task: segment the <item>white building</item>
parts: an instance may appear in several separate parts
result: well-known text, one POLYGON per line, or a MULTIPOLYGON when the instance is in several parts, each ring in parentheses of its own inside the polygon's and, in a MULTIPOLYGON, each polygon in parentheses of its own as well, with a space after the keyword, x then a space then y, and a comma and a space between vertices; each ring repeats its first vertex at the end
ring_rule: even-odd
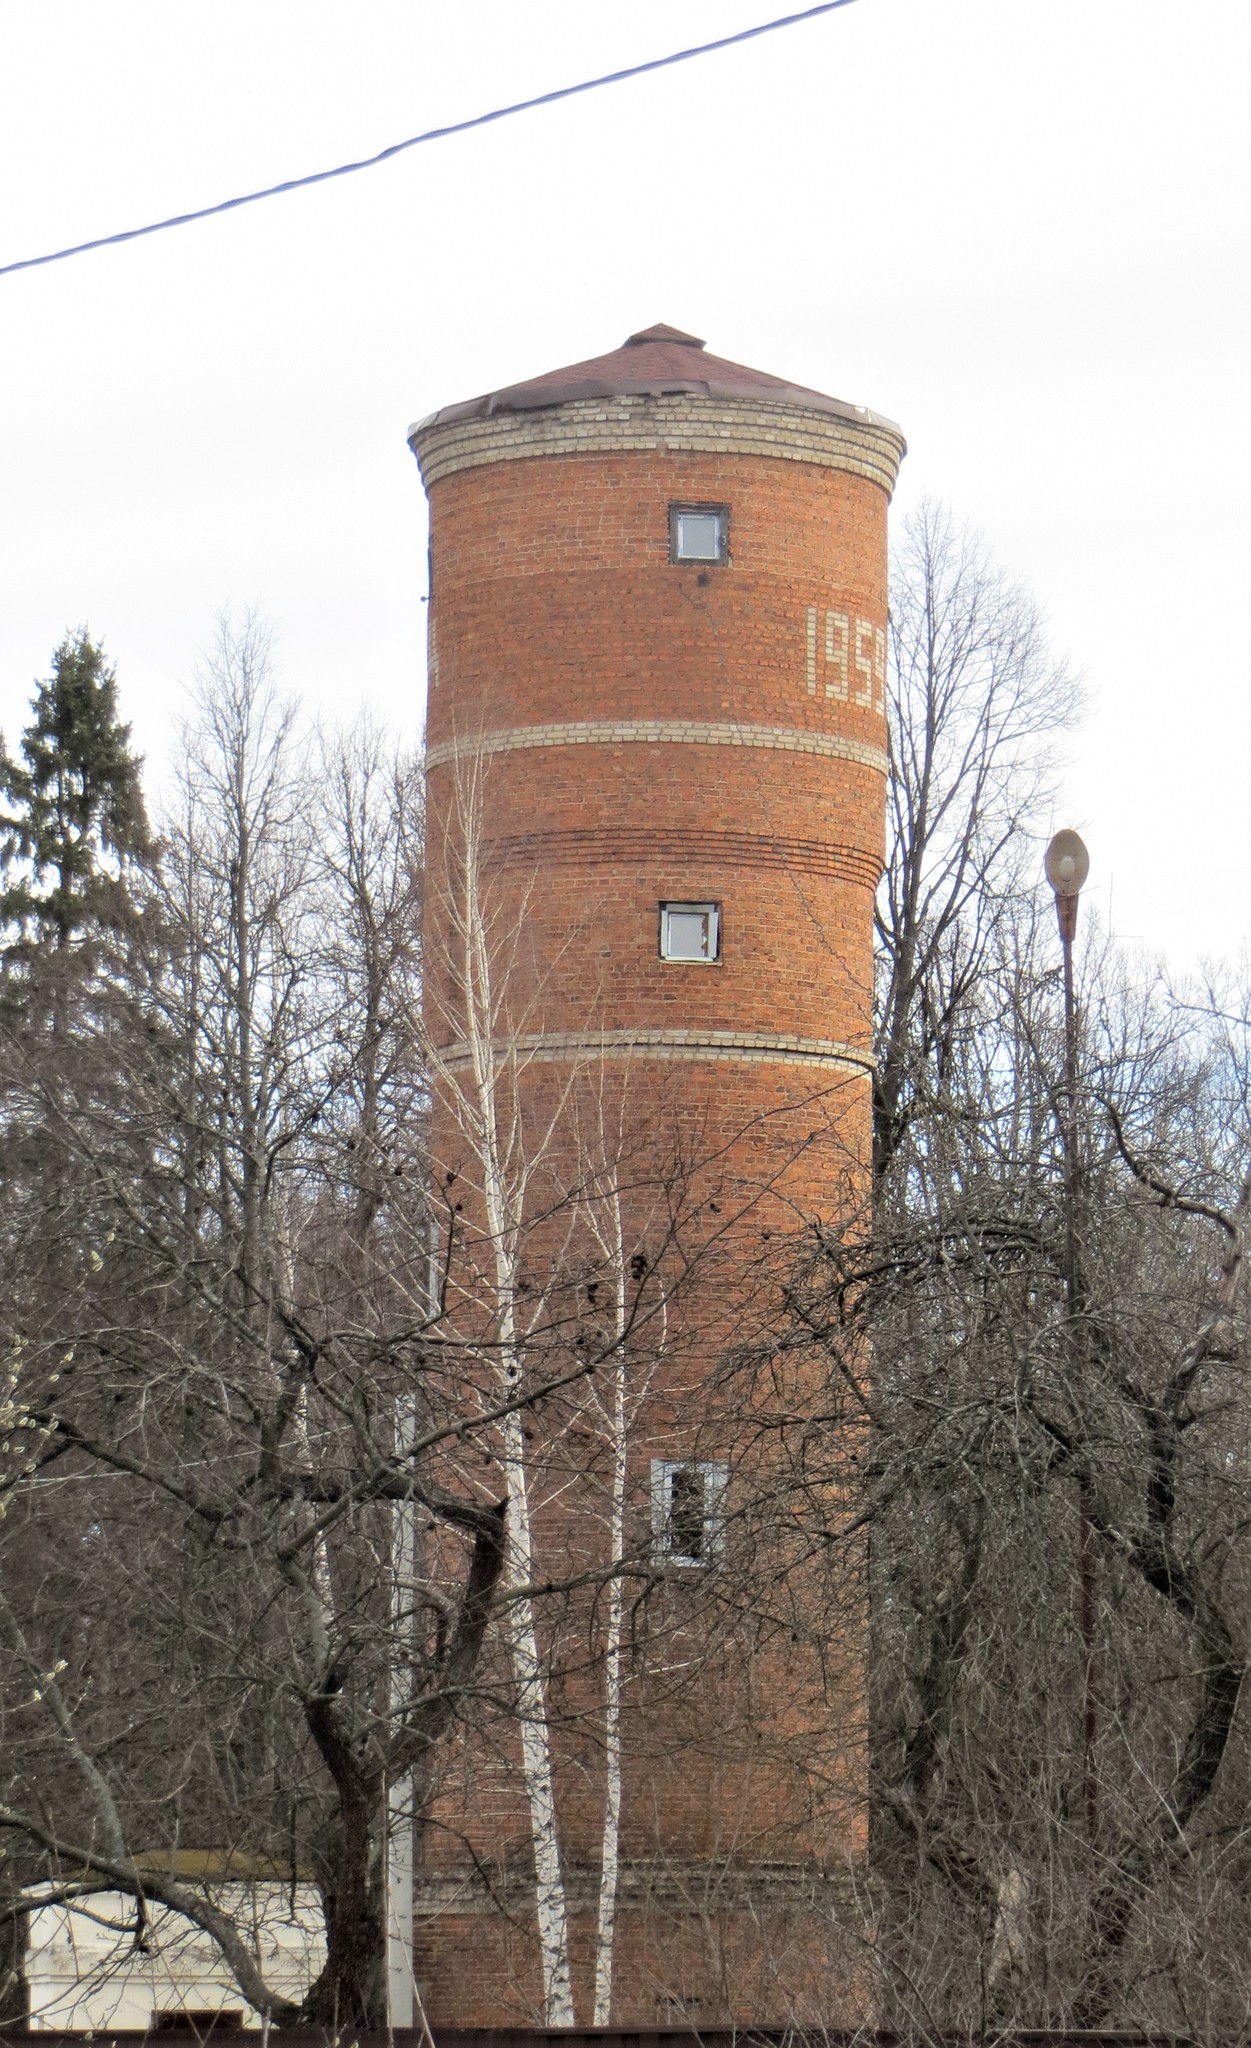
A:
MULTIPOLYGON (((32 2031, 146 2030, 164 2024, 204 2026, 213 2020, 224 2025, 260 2027, 260 2015, 242 1998, 210 1937, 184 1917, 154 1903, 148 1907, 148 1930, 136 1948, 136 1901, 121 1892, 105 1891, 72 1904, 39 1906, 28 1918, 25 1969, 32 2031)), ((315 1886, 268 1877, 214 1879, 228 1860, 212 1852, 181 1852, 173 1858, 179 1881, 196 1884, 233 1919, 256 1949, 264 1980, 285 1998, 301 1999, 325 1960, 325 1944, 320 1896, 315 1886)))

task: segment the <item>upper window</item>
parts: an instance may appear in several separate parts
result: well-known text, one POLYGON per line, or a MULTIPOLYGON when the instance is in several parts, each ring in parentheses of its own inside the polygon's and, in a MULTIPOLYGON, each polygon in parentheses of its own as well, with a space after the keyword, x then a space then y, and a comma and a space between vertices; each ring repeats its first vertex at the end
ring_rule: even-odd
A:
POLYGON ((701 1461, 670 1462, 658 1459, 652 1461, 653 1550, 657 1561, 675 1566, 706 1567, 718 1560, 724 1547, 724 1510, 728 1471, 724 1463, 701 1461))
POLYGON ((660 907, 659 950, 662 959, 697 962, 715 962, 719 956, 720 924, 719 906, 714 903, 662 903, 660 907))
POLYGON ((725 506, 675 504, 670 506, 670 559, 674 562, 690 561, 708 563, 725 563, 728 559, 728 538, 729 508, 725 506))

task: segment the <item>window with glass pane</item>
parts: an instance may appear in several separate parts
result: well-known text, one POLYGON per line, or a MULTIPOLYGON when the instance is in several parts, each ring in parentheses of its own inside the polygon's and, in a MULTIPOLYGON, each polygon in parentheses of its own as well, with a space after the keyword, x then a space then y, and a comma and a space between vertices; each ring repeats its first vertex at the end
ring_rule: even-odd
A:
POLYGON ((713 506, 690 506, 672 505, 670 509, 670 532, 671 558, 675 561, 722 562, 728 558, 728 508, 713 506))
POLYGON ((660 905, 660 951, 662 959, 711 962, 717 960, 719 943, 719 910, 717 904, 669 903, 660 905))

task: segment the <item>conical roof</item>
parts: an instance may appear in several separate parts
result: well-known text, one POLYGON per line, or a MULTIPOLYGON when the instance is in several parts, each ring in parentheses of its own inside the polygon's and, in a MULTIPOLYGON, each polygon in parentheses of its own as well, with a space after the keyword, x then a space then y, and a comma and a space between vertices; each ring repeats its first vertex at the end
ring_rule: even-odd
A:
POLYGON ((892 425, 875 414, 774 375, 707 354, 704 340, 664 323, 658 323, 630 335, 622 346, 604 355, 548 372, 436 412, 423 426, 512 412, 530 411, 589 399, 631 396, 658 396, 687 393, 713 398, 748 400, 799 407, 875 424, 892 425))

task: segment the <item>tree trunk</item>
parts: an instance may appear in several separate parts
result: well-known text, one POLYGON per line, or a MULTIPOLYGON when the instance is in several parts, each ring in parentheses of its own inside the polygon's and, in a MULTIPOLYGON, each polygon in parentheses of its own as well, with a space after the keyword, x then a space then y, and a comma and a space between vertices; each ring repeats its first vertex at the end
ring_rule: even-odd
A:
POLYGON ((380 1824, 382 1808, 380 1787, 370 1792, 363 1786, 342 1800, 340 1825, 334 1847, 334 1878, 324 1888, 327 1946, 326 1963, 306 1999, 301 2019, 306 2024, 379 2030, 387 2026, 386 1971, 386 1931, 380 1824))

